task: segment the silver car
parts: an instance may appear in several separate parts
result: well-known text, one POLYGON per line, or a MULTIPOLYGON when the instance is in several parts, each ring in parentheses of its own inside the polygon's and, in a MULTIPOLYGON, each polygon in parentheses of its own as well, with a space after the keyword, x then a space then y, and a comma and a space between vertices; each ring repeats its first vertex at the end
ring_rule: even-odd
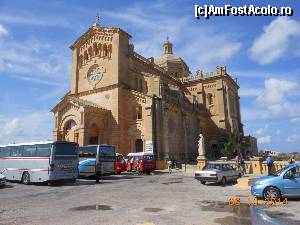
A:
POLYGON ((0 172, 0 187, 5 186, 6 182, 6 177, 2 174, 0 172))
POLYGON ((235 181, 240 177, 242 176, 242 171, 240 170, 235 169, 227 163, 225 162, 210 162, 204 167, 202 171, 196 171, 195 174, 195 179, 199 180, 203 185, 207 182, 211 182, 220 183, 223 185, 225 185, 227 181, 235 181))

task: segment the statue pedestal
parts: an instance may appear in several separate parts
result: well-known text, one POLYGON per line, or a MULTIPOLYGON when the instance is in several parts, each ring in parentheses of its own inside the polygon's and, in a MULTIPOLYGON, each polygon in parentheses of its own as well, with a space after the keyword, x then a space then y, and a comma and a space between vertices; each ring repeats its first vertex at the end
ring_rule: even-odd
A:
POLYGON ((197 162, 197 167, 200 171, 201 170, 205 167, 206 163, 207 160, 205 156, 198 156, 197 158, 198 164, 197 162))

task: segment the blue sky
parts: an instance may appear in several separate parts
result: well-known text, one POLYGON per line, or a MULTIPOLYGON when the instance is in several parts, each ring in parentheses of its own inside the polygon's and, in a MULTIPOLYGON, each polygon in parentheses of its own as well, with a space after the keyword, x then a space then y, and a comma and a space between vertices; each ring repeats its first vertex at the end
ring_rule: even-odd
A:
POLYGON ((258 137, 259 149, 269 149, 283 151, 300 151, 300 69, 299 65, 300 55, 300 6, 294 1, 229 1, 232 6, 242 6, 250 3, 257 6, 265 6, 273 2, 277 6, 291 6, 294 11, 293 17, 212 17, 208 20, 194 18, 194 5, 213 4, 219 6, 226 5, 228 1, 120 1, 113 0, 107 1, 18 1, 0 0, 0 125, 0 144, 12 142, 52 139, 53 118, 50 110, 69 89, 71 74, 71 51, 68 47, 93 23, 96 13, 100 13, 101 25, 119 27, 130 33, 133 37, 131 41, 135 46, 135 50, 146 57, 159 56, 162 52, 162 45, 168 35, 174 46, 174 52, 185 60, 193 73, 199 69, 210 72, 218 65, 226 65, 229 74, 237 77, 240 89, 242 119, 246 133, 258 137))

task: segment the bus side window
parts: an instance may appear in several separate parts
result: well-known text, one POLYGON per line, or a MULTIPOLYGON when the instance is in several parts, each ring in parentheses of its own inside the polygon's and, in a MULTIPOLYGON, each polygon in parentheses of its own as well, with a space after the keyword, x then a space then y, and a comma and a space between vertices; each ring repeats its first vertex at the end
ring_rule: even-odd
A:
POLYGON ((9 147, 0 147, 0 157, 9 157, 10 155, 10 151, 9 147))
POLYGON ((36 156, 39 157, 49 157, 51 152, 51 148, 52 144, 39 144, 37 145, 36 156))
POLYGON ((36 156, 36 146, 34 145, 30 145, 28 146, 24 146, 23 153, 23 157, 32 157, 36 156))
POLYGON ((22 157, 23 147, 24 146, 11 146, 9 147, 10 149, 10 156, 13 157, 22 157))

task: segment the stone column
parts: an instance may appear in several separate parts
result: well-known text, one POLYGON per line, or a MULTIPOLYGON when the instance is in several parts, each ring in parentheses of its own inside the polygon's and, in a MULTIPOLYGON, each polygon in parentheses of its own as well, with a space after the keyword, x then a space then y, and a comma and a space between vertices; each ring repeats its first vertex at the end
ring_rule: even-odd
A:
POLYGON ((164 154, 165 158, 169 158, 170 157, 169 152, 169 146, 168 131, 169 133, 168 126, 168 109, 165 105, 165 107, 163 107, 163 130, 164 140, 163 138, 164 144, 164 154))
POLYGON ((184 148, 185 158, 185 162, 188 158, 188 131, 189 127, 188 126, 186 113, 183 110, 182 112, 183 123, 184 133, 184 142, 185 150, 184 148))
POLYGON ((230 90, 227 86, 226 89, 226 94, 227 106, 228 120, 230 124, 231 128, 231 131, 233 131, 232 128, 233 130, 233 126, 231 112, 231 105, 232 103, 230 99, 230 93, 229 95, 230 90))
POLYGON ((88 141, 86 135, 86 130, 83 128, 79 128, 78 131, 78 143, 81 147, 82 146, 89 144, 87 143, 88 141))
POLYGON ((254 157, 251 161, 253 172, 255 174, 263 174, 262 159, 264 158, 260 157, 254 157))

